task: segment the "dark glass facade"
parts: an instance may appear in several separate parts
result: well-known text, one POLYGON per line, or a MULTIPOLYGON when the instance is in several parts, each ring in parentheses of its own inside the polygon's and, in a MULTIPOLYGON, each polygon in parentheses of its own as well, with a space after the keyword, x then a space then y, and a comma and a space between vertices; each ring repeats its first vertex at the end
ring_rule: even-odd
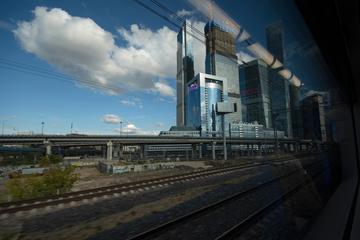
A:
POLYGON ((272 127, 271 118, 271 109, 269 89, 269 83, 268 70, 267 66, 263 61, 259 60, 255 60, 243 64, 239 66, 239 72, 241 89, 241 96, 242 102, 245 106, 246 112, 243 112, 243 120, 246 122, 257 122, 267 128, 272 127))
POLYGON ((321 94, 316 93, 312 95, 305 97, 302 101, 301 109, 303 118, 304 138, 323 142, 327 141, 327 122, 325 108, 324 99, 321 94))
MULTIPOLYGON (((290 94, 289 81, 278 74, 283 68, 275 69, 269 68, 270 86, 270 91, 272 114, 272 119, 273 127, 280 131, 284 131, 287 137, 293 137, 293 131, 290 101, 290 94)), ((267 26, 266 30, 267 48, 272 55, 277 59, 284 64, 283 35, 283 28, 281 22, 277 22, 267 26)))
POLYGON ((186 103, 186 84, 193 79, 194 75, 194 58, 192 52, 192 45, 191 28, 189 27, 190 23, 187 21, 185 21, 177 36, 177 74, 176 78, 177 98, 177 119, 176 117, 177 126, 184 126, 185 122, 186 114, 185 107, 186 103))

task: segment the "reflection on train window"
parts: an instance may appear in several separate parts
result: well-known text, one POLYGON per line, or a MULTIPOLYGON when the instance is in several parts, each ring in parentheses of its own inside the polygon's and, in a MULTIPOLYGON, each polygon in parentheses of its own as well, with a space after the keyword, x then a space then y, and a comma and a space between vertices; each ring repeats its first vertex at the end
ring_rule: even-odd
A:
POLYGON ((0 2, 0 72, 1 76, 0 117, 2 132, 0 138, 0 213, 1 239, 292 239, 304 236, 340 182, 340 162, 337 132, 339 111, 346 111, 333 77, 293 1, 226 1, 192 0, 184 1, 142 0, 105 2, 93 1, 72 2, 31 0, 15 3, 8 1, 0 2))

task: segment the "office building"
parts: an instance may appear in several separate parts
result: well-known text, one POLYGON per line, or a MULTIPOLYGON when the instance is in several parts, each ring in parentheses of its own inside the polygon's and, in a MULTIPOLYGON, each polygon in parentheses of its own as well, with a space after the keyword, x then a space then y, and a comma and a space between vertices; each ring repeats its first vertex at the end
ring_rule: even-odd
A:
POLYGON ((301 107, 303 120, 303 131, 305 139, 310 139, 324 142, 327 141, 327 125, 326 121, 325 112, 324 97, 319 93, 314 92, 314 93, 305 97, 302 101, 301 107))
MULTIPOLYGON (((231 137, 248 138, 256 138, 273 139, 275 138, 275 134, 274 129, 268 128, 266 128, 262 125, 255 122, 256 123, 248 123, 232 124, 231 127, 231 137)), ((276 136, 279 140, 280 139, 284 138, 284 132, 282 131, 278 131, 276 132, 276 136)))
POLYGON ((296 138, 303 138, 303 129, 302 116, 302 112, 300 108, 301 88, 290 84, 289 88, 290 92, 290 101, 291 115, 292 123, 293 137, 296 138))
POLYGON ((187 84, 187 95, 186 108, 187 112, 186 125, 188 127, 193 127, 201 131, 201 136, 205 136, 208 134, 222 134, 222 123, 223 119, 222 116, 216 113, 216 102, 228 101, 227 84, 227 79, 217 76, 202 73, 198 73, 194 78, 194 79, 187 84))
POLYGON ((223 29, 213 21, 210 22, 205 25, 206 51, 205 68, 206 74, 209 74, 224 78, 227 80, 227 87, 228 101, 231 102, 236 103, 236 112, 227 115, 227 121, 230 123, 238 123, 242 122, 240 91, 239 80, 238 65, 236 53, 235 40, 232 34, 228 32, 223 29))
MULTIPOLYGON (((269 68, 270 86, 271 107, 272 111, 272 124, 277 130, 284 131, 287 137, 293 137, 292 120, 291 114, 289 81, 280 76, 277 72, 283 69, 273 69, 269 68)), ((267 26, 266 30, 267 48, 270 53, 277 59, 284 64, 284 49, 283 28, 281 22, 277 22, 267 26)))
POLYGON ((242 113, 244 122, 252 123, 256 122, 262 125, 266 128, 272 128, 271 117, 271 105, 269 89, 269 85, 268 68, 265 62, 261 60, 253 60, 253 61, 239 65, 240 86, 241 92, 241 101, 245 108, 247 110, 242 113))
POLYGON ((186 90, 186 86, 189 81, 193 79, 194 75, 194 58, 192 52, 192 43, 193 41, 191 23, 186 20, 182 26, 177 36, 177 73, 176 77, 177 99, 177 126, 185 126, 185 120, 186 90))

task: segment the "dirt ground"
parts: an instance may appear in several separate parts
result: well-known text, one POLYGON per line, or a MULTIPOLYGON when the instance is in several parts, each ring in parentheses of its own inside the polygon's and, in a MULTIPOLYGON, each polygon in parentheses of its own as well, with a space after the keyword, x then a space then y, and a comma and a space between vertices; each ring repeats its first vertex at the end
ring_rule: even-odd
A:
POLYGON ((160 177, 175 175, 211 167, 211 166, 205 164, 205 161, 188 161, 184 162, 175 162, 175 169, 166 169, 150 171, 138 172, 134 172, 121 174, 107 175, 101 173, 94 167, 80 167, 76 169, 75 173, 78 173, 80 175, 80 179, 74 184, 72 191, 76 191, 99 187, 130 182, 143 180, 160 177))

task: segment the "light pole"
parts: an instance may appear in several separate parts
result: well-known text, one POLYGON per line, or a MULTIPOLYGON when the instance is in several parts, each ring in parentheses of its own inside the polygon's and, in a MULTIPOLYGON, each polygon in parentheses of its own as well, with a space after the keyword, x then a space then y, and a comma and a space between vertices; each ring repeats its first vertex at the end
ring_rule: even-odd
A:
POLYGON ((123 122, 121 120, 120 122, 120 137, 122 134, 122 126, 123 122))
POLYGON ((224 160, 227 160, 227 148, 226 139, 225 120, 225 114, 231 113, 235 112, 235 104, 230 102, 217 102, 216 105, 216 113, 222 116, 222 122, 223 140, 224 156, 224 160))
POLYGON ((71 133, 70 131, 71 135, 73 131, 73 123, 71 123, 71 133))
POLYGON ((278 141, 276 127, 276 118, 277 118, 279 114, 277 113, 271 113, 272 117, 272 120, 274 132, 275 146, 275 150, 277 154, 278 152, 278 141))
POLYGON ((128 138, 129 130, 129 122, 128 121, 127 126, 126 133, 127 131, 127 136, 128 138))
POLYGON ((42 136, 44 134, 43 129, 44 131, 44 124, 46 123, 42 122, 41 123, 42 127, 41 134, 42 136))
POLYGON ((2 135, 4 135, 4 131, 5 123, 6 120, 2 120, 2 135))

